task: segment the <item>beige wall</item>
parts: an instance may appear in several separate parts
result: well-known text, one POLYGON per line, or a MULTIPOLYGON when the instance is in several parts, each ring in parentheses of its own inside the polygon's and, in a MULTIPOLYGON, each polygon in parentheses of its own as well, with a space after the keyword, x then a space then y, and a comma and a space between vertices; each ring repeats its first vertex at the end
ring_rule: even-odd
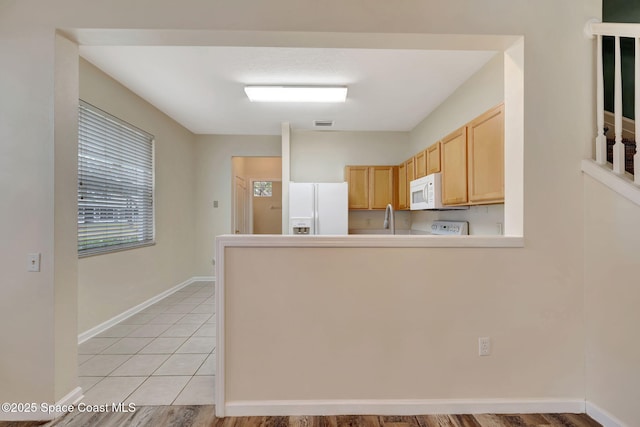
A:
MULTIPOLYGON (((279 136, 229 135, 197 135, 196 140, 196 199, 195 206, 197 235, 195 240, 196 254, 195 276, 212 276, 214 272, 213 260, 215 255, 214 240, 217 235, 232 233, 232 158, 236 156, 280 156, 281 150, 281 140, 279 136), (218 208, 212 208, 215 200, 219 201, 218 208)), ((246 174, 248 158, 241 165, 242 174, 246 174)))
POLYGON ((255 178, 266 178, 281 179, 282 173, 282 162, 281 157, 255 157, 241 157, 243 164, 242 176, 249 180, 255 178))
POLYGON ((272 195, 268 197, 257 197, 250 192, 252 199, 252 234, 282 234, 282 181, 273 181, 272 186, 272 195))
MULTIPOLYGON (((77 346, 78 318, 77 314, 78 300, 77 290, 78 276, 77 237, 77 194, 67 191, 68 188, 77 188, 77 169, 78 111, 62 109, 55 117, 55 154, 56 162, 54 184, 55 199, 54 208, 55 227, 54 232, 54 286, 56 290, 54 294, 54 348, 55 360, 54 395, 57 400, 78 386, 77 373, 77 351, 69 352, 77 346)), ((56 36, 56 50, 66 54, 56 56, 55 73, 56 88, 55 99, 56 106, 77 102, 79 89, 78 84, 79 70, 76 44, 60 36, 56 36)))
MULTIPOLYGON (((355 284, 347 300, 357 305, 362 295, 383 313, 399 313, 395 305, 426 292, 406 285, 424 280, 422 273, 406 268, 408 263, 428 256, 455 272, 430 288, 461 315, 444 324, 453 330, 452 340, 438 342, 451 350, 447 360, 463 362, 454 367, 441 362, 436 378, 446 377, 438 391, 421 389, 425 395, 453 396, 490 395, 513 397, 548 396, 584 397, 583 258, 582 180, 578 165, 593 137, 593 41, 584 38, 582 28, 588 19, 601 16, 600 0, 536 0, 453 0, 445 3, 435 0, 373 1, 327 0, 320 9, 311 2, 276 0, 264 5, 246 0, 236 1, 158 3, 151 12, 136 1, 91 2, 28 0, 24 2, 0 1, 0 53, 6 66, 0 67, 0 194, 2 198, 0 232, 1 324, 21 326, 0 331, 0 340, 11 344, 0 353, 0 401, 50 401, 60 395, 52 391, 55 383, 71 382, 72 373, 52 363, 54 304, 56 294, 63 291, 54 281, 55 234, 54 201, 72 197, 75 187, 54 194, 53 177, 69 179, 70 175, 55 176, 55 168, 65 164, 55 159, 54 117, 77 107, 68 101, 54 107, 55 28, 158 28, 210 30, 271 31, 268 36, 247 33, 243 43, 312 44, 326 35, 325 43, 341 46, 351 33, 376 33, 380 35, 359 37, 359 45, 395 45, 402 37, 386 37, 384 33, 401 33, 410 38, 420 34, 487 34, 524 35, 525 147, 525 248, 516 250, 441 250, 353 249, 343 259, 330 253, 322 271, 313 264, 318 253, 273 251, 265 266, 281 266, 280 281, 268 280, 264 287, 296 289, 301 271, 283 265, 282 255, 302 257, 300 267, 327 277, 328 271, 346 271, 346 277, 354 277, 357 267, 371 266, 370 254, 380 263, 355 284), (478 332, 495 337, 495 358, 465 359, 463 346, 475 345, 478 332), (43 253, 43 272, 35 274, 25 272, 25 255, 30 252, 43 253), (467 292, 480 297, 473 303, 465 296, 467 292), (374 291, 371 297, 363 293, 365 284, 374 291), (400 283, 400 288, 388 288, 391 281, 400 283), (318 32, 314 35, 286 32, 318 32), (509 358, 498 357, 504 349, 509 358), (457 290, 457 299, 448 293, 457 290)), ((361 378, 374 364, 385 368, 406 362, 398 379, 379 375, 383 383, 398 386, 389 390, 389 396, 416 390, 415 375, 434 370, 404 349, 415 347, 424 355, 423 343, 412 344, 412 339, 428 332, 435 319, 418 330, 407 319, 425 320, 414 311, 402 310, 402 315, 377 334, 369 329, 353 351, 342 354, 332 366, 341 372, 352 366, 351 378, 361 378), (369 348, 384 351, 360 369, 353 356, 369 348), (394 330, 393 347, 382 347, 375 337, 389 338, 394 330)), ((197 158, 197 187, 196 222, 198 230, 196 275, 210 272, 213 236, 229 231, 230 209, 209 210, 214 197, 229 201, 230 183, 216 178, 229 176, 231 148, 206 160, 197 158)), ((288 394, 282 381, 270 392, 260 380, 252 391, 245 388, 255 373, 237 372, 241 360, 228 368, 237 374, 228 386, 236 397, 270 396, 274 398, 288 394)), ((320 377, 318 390, 329 399, 355 393, 380 396, 383 389, 371 387, 370 381, 328 390, 320 377)), ((103 43, 142 43, 117 30, 101 33, 103 43)), ((224 144, 224 137, 198 137, 195 155, 215 150, 208 145, 224 144)), ((352 331, 364 321, 347 315, 343 305, 338 312, 352 331)), ((243 342, 247 329, 236 322, 228 332, 243 342)), ((324 344, 338 349, 347 340, 342 334, 324 344)), ((282 363, 272 359, 284 351, 269 354, 266 362, 279 369, 282 363)), ((291 318, 285 310, 271 320, 280 324, 291 318)), ((72 347, 57 354, 61 358, 76 351, 72 347)), ((158 40, 152 30, 145 40, 151 43, 158 40)), ((208 34, 209 40, 220 41, 220 33, 208 34)), ((163 42, 183 33, 172 31, 163 42)), ((314 394, 307 388, 297 398, 314 394)), ((382 321, 367 314, 375 326, 382 321)), ((144 264, 146 271, 161 266, 144 264)), ((297 331, 284 329, 289 338, 297 331)), ((310 326, 307 318, 300 325, 310 326)))
POLYGON ((585 254, 586 374, 586 399, 617 418, 628 426, 640 425, 640 416, 637 407, 640 378, 640 343, 638 339, 638 326, 640 322, 640 292, 638 275, 640 271, 640 231, 638 227, 639 207, 586 175, 584 179, 585 254))
MULTIPOLYGON (((400 163, 410 156, 409 139, 409 132, 317 131, 291 131, 291 180, 295 182, 341 182, 345 181, 344 168, 348 165, 395 165, 400 163)), ((384 212, 378 211, 370 211, 364 212, 350 211, 349 216, 349 229, 361 229, 366 228, 381 229, 384 219, 384 212)), ((400 213, 396 220, 398 228, 409 228, 408 215, 400 213)))
POLYGON ((410 155, 408 144, 408 132, 357 132, 335 131, 301 131, 291 130, 291 181, 298 182, 341 182, 345 181, 344 170, 345 165, 393 165, 401 163, 410 155))
POLYGON ((531 258, 540 256, 534 248, 513 249, 373 248, 269 248, 228 248, 225 261, 226 359, 227 401, 352 399, 577 398, 584 396, 584 383, 581 284, 562 277, 563 259, 531 270, 531 258), (478 339, 481 335, 492 337, 493 351, 490 357, 478 357, 478 339), (246 268, 246 259, 252 259, 252 268, 246 268))
MULTIPOLYGON (((226 319, 226 388, 228 401, 319 399, 501 398, 512 399, 542 398, 583 399, 585 376, 584 356, 582 180, 578 164, 592 135, 592 42, 585 39, 581 31, 587 18, 599 15, 599 2, 540 3, 499 1, 490 3, 460 1, 433 8, 420 29, 433 32, 511 34, 524 35, 524 166, 517 165, 524 178, 524 249, 302 249, 298 248, 230 249, 225 267, 227 283, 226 319), (477 356, 477 337, 492 336, 494 353, 488 359, 477 356), (259 260, 252 271, 242 267, 245 259, 259 260), (278 336, 267 334, 262 324, 278 330, 278 336), (466 11, 454 20, 449 18, 458 10, 466 11)), ((476 93, 463 89, 415 131, 409 153, 388 163, 397 163, 424 146, 427 139, 437 139, 504 99, 503 58, 499 55, 467 83, 476 93)), ((410 24, 404 31, 414 31, 410 24)))
POLYGON ((281 157, 232 157, 232 163, 233 175, 241 177, 245 180, 247 187, 247 210, 253 211, 248 214, 248 222, 252 222, 253 226, 253 233, 258 234, 281 234, 282 226, 282 185, 281 181, 282 171, 282 161, 281 157), (254 198, 251 186, 252 180, 274 180, 274 196, 267 198, 254 198), (277 186, 277 195, 275 192, 277 186))
POLYGON ((194 135, 89 63, 81 59, 80 64, 80 98, 150 133, 155 136, 155 214, 156 242, 153 246, 79 259, 78 290, 78 331, 83 332, 172 287, 194 276, 194 265, 195 216, 193 209, 195 202, 195 139, 194 135))
MULTIPOLYGON (((409 136, 413 154, 431 145, 461 126, 467 123, 482 113, 504 101, 504 57, 503 53, 498 53, 483 67, 462 85, 442 104, 411 131, 409 136)), ((415 230, 429 231, 433 220, 451 220, 468 221, 470 225, 469 234, 492 235, 500 234, 504 226, 504 204, 487 206, 475 207, 465 211, 439 212, 430 212, 424 211, 411 213, 411 228, 415 230)))
POLYGON ((484 112, 504 101, 504 54, 498 52, 493 58, 465 82, 448 98, 410 132, 409 137, 412 155, 431 145, 484 112))

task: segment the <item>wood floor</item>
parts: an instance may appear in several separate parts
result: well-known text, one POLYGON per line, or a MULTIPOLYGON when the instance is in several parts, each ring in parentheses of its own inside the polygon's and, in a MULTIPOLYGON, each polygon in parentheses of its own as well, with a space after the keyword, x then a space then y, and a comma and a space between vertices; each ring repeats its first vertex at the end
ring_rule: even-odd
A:
POLYGON ((215 418, 213 406, 142 406, 132 413, 71 413, 50 423, 38 422, 0 422, 0 427, 88 427, 92 426, 103 427, 254 427, 434 427, 601 427, 601 425, 584 414, 520 414, 500 415, 490 414, 468 415, 437 415, 401 416, 337 416, 319 417, 315 416, 293 417, 261 417, 215 418))

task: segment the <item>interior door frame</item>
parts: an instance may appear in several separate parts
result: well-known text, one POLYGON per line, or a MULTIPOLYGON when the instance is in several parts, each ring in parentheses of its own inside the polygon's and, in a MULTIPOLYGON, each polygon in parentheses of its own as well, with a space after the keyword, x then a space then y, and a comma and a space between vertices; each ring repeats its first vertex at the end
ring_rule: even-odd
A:
POLYGON ((246 182, 246 178, 233 174, 233 181, 232 185, 233 191, 232 216, 232 227, 231 234, 246 234, 247 228, 247 195, 248 195, 246 182), (245 187, 245 194, 243 218, 242 219, 244 224, 242 228, 246 233, 238 233, 237 230, 239 230, 238 223, 237 207, 238 203, 237 203, 239 195, 237 189, 237 184, 240 179, 243 182, 245 187))

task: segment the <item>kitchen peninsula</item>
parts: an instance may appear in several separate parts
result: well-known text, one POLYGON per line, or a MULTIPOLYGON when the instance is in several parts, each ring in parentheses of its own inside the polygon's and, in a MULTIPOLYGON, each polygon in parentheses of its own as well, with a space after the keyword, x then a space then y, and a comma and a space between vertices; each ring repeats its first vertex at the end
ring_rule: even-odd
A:
MULTIPOLYGON (((371 399, 380 394, 375 387, 376 378, 393 367, 394 375, 399 380, 420 365, 422 373, 415 383, 429 384, 428 375, 437 375, 439 364, 449 363, 441 352, 434 352, 427 343, 458 335, 460 331, 429 327, 437 318, 440 325, 458 315, 449 308, 483 290, 474 290, 462 284, 473 284, 487 256, 502 258, 507 266, 499 276, 516 274, 517 262, 510 262, 522 252, 524 238, 507 236, 471 236, 359 235, 337 236, 224 235, 216 238, 216 320, 217 326, 216 411, 219 416, 279 414, 311 414, 320 412, 325 391, 339 389, 344 398, 355 400, 343 409, 349 413, 367 411, 367 406, 357 406, 363 389, 371 390, 363 396, 371 399), (410 343, 416 343, 410 352, 395 352, 392 348, 410 343), (412 280, 410 271, 424 270, 423 281, 412 280), (306 403, 287 402, 291 399, 309 399, 306 403), (389 349, 382 343, 395 343, 389 349)), ((412 397, 412 390, 389 387, 400 400, 412 397)))

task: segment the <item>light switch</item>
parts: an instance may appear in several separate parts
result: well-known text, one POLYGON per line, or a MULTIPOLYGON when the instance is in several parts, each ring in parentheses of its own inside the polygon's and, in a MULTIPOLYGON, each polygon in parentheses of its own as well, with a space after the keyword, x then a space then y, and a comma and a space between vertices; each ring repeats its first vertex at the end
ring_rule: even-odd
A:
POLYGON ((214 201, 213 202, 213 206, 214 208, 218 208, 218 201, 216 200, 214 201))
POLYGON ((40 272, 40 253, 31 253, 29 254, 28 255, 28 266, 27 271, 30 272, 40 272))

